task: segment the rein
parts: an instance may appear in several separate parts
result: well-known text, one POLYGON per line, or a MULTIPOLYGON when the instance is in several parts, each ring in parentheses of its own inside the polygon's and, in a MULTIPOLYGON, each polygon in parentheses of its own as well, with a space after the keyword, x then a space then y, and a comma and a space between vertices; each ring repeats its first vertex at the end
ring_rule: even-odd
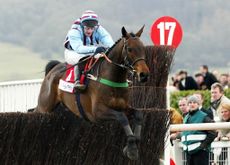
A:
MULTIPOLYGON (((127 81, 125 82, 120 83, 108 80, 108 79, 97 77, 99 76, 95 77, 95 76, 91 74, 87 74, 87 78, 91 79, 92 80, 96 81, 100 83, 111 87, 118 88, 118 87, 121 88, 127 88, 129 86, 127 81)), ((123 68, 126 67, 120 64, 118 64, 109 59, 107 55, 103 53, 102 57, 104 57, 104 58, 107 62, 123 68)), ((88 70, 88 71, 92 69, 93 67, 97 62, 99 58, 98 58, 88 70)), ((97 75, 99 75, 99 70, 101 63, 100 64, 97 71, 97 75)))
MULTIPOLYGON (((135 59, 131 64, 131 60, 128 59, 128 52, 127 48, 126 43, 127 40, 124 40, 124 44, 122 50, 122 54, 125 50, 126 56, 124 58, 124 63, 122 64, 120 64, 111 60, 110 58, 105 54, 109 52, 107 52, 103 54, 104 59, 109 63, 121 68, 124 69, 128 70, 133 74, 135 71, 133 67, 138 61, 145 60, 144 58, 139 58, 135 59)), ((127 81, 125 82, 120 83, 108 80, 109 79, 101 78, 98 76, 99 74, 100 67, 102 63, 100 63, 98 68, 97 71, 97 77, 91 74, 87 74, 87 77, 92 80, 99 82, 102 84, 112 87, 118 87, 127 88, 129 86, 127 81)), ((89 70, 94 66, 94 65, 93 65, 89 70)), ((93 63, 95 64, 97 62, 93 63)))

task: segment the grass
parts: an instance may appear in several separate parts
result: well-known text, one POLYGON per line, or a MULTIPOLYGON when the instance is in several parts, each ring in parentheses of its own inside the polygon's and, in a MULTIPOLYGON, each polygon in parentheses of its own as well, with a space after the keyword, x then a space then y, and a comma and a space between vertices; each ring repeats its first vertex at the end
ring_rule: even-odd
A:
POLYGON ((43 78, 44 72, 43 73, 46 63, 50 60, 47 60, 40 58, 39 54, 33 52, 28 49, 14 45, 6 43, 0 43, 0 48, 1 46, 0 53, 0 81, 8 81, 19 80, 34 79, 43 78))

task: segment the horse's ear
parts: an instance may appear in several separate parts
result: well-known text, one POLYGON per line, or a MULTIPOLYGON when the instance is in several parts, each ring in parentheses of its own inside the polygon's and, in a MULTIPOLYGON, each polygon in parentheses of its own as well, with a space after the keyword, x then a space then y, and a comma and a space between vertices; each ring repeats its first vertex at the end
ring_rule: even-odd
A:
POLYGON ((127 36, 127 32, 125 28, 123 26, 121 30, 122 34, 123 35, 121 36, 126 38, 127 36))
POLYGON ((136 36, 140 37, 142 33, 145 26, 144 24, 141 29, 136 33, 136 36))

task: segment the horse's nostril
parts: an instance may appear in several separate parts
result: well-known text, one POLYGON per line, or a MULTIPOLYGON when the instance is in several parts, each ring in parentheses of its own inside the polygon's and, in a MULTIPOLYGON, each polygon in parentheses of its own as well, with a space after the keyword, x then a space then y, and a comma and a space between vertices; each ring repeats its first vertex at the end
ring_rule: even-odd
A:
POLYGON ((141 72, 140 75, 140 82, 146 82, 148 79, 149 74, 147 73, 141 72))

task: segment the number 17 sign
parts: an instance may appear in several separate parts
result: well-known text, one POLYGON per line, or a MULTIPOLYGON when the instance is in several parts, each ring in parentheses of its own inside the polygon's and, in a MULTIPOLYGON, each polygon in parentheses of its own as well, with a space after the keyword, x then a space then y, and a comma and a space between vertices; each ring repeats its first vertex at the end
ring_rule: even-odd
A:
POLYGON ((182 39, 183 32, 181 27, 178 21, 174 18, 168 16, 164 16, 156 20, 153 24, 151 28, 151 36, 152 42, 156 45, 163 45, 172 46, 176 48, 177 48, 180 43, 182 39))

